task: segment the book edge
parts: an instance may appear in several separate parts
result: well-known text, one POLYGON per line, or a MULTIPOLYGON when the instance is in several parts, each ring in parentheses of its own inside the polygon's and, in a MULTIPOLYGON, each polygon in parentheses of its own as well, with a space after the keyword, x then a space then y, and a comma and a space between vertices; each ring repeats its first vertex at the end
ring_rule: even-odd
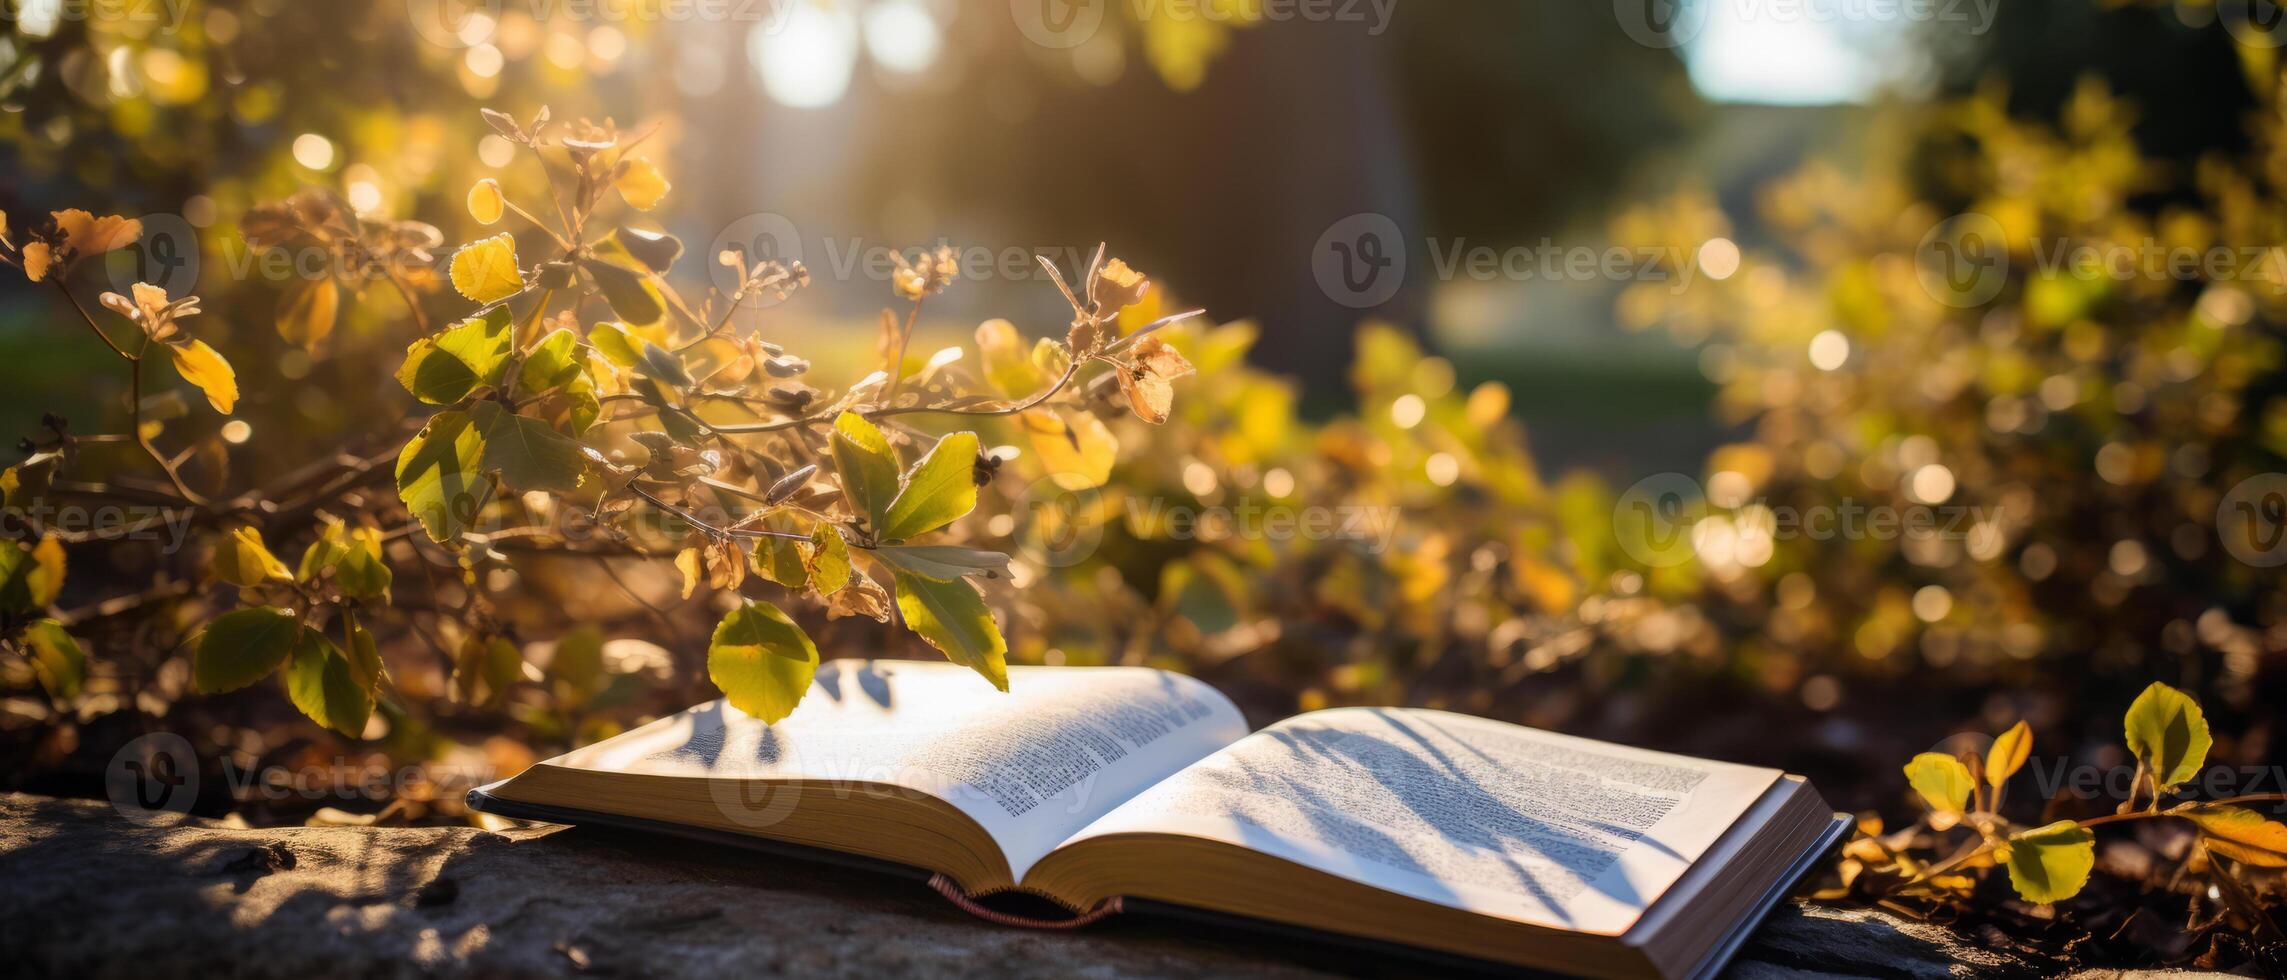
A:
POLYGON ((1835 812, 1826 830, 1772 884, 1761 897, 1747 907, 1748 911, 1731 934, 1721 941, 1690 971, 1683 975, 1690 980, 1711 980, 1722 970, 1773 911, 1816 866, 1820 858, 1829 852, 1851 829, 1855 820, 1848 814, 1835 812))

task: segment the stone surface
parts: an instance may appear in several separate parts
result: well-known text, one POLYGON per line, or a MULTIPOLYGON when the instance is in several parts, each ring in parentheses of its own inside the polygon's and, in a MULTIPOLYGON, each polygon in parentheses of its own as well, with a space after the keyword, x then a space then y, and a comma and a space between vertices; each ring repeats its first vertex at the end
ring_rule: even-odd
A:
MULTIPOLYGON (((916 882, 831 866, 585 827, 493 834, 469 828, 311 828, 240 830, 188 818, 145 827, 127 821, 102 802, 0 795, 0 955, 14 976, 151 977, 182 975, 260 977, 554 974, 1061 977, 1302 976, 1422 973, 1419 964, 1170 921, 1122 916, 1074 933, 995 927, 971 918, 916 882)), ((1773 915, 1732 968, 1742 978, 1857 976, 1912 977, 2054 975, 2054 967, 1980 949, 1945 930, 1869 911, 1796 905, 1773 915)))

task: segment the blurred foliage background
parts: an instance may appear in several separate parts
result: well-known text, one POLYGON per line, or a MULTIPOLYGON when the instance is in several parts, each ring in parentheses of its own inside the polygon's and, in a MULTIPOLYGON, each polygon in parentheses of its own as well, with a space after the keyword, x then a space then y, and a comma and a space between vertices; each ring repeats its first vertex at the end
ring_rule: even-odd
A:
MULTIPOLYGON (((1015 582, 990 594, 1020 663, 1147 663, 1195 672, 1233 692, 1256 722, 1333 704, 1422 704, 1808 773, 1839 807, 1901 809, 1899 760, 1958 731, 2028 717, 2045 741, 2115 765, 2118 708, 2153 679, 2198 693, 2217 726, 2217 762, 2262 766, 2275 757, 2287 600, 2277 571, 2238 557, 2277 515, 2218 529, 2228 496, 2287 457, 2280 323, 2287 312, 2287 157, 2275 41, 2203 2, 1959 5, 1962 18, 1757 22, 1735 4, 1700 3, 1663 33, 1602 4, 1334 5, 1356 19, 1271 18, 1261 4, 1208 3, 1212 15, 1146 16, 1115 3, 1095 30, 1041 40, 1026 7, 927 0, 755 3, 748 18, 607 15, 563 4, 154 2, 144 5, 11 4, 0 49, 0 207, 15 217, 75 206, 145 218, 146 240, 96 275, 201 295, 206 337, 238 364, 245 405, 228 423, 169 391, 145 410, 199 450, 187 475, 214 495, 272 482, 333 453, 371 454, 401 443, 404 300, 384 284, 352 281, 341 326, 313 350, 276 333, 282 284, 255 272, 238 223, 251 207, 317 186, 370 217, 433 222, 452 243, 481 235, 460 204, 478 177, 536 183, 476 109, 659 126, 647 145, 677 189, 655 219, 702 256, 768 228, 816 285, 766 316, 765 335, 862 374, 887 286, 862 255, 927 242, 1074 259, 1101 240, 1156 281, 1153 310, 1203 305, 1220 324, 1171 330, 1196 366, 1166 427, 1115 422, 1121 460, 1107 485, 1040 519, 1041 486, 1022 455, 968 526, 1018 543, 1015 582), (1387 218, 1408 258, 1395 290, 1361 309, 1314 271, 1331 227, 1357 213, 1387 218), (2043 260, 2076 247, 2224 250, 2245 260, 2218 274, 2079 274, 2043 260), (1942 533, 1815 537, 1779 531, 1778 511, 1857 506, 1945 514, 1942 533), (1474 248, 1628 254, 1623 274, 1476 276, 1439 258, 1474 248), (1966 214, 1994 222, 2001 242, 1975 296, 1929 263, 1966 214), (1331 513, 1335 529, 1274 535, 1245 513, 1331 513), (1169 526, 1174 510, 1232 515, 1221 530, 1169 526)), ((134 548, 76 550, 62 606, 90 648, 85 690, 54 699, 18 657, 1 666, 8 787, 91 793, 112 751, 145 730, 193 734, 206 757, 247 763, 352 758, 497 773, 714 695, 698 662, 716 612, 665 577, 534 557, 484 582, 529 651, 501 705, 466 704, 417 624, 383 638, 397 692, 359 741, 324 732, 261 687, 215 698, 190 694, 180 628, 195 618, 193 587, 117 615, 106 603, 166 581, 167 555, 134 548), (564 637, 604 640, 595 669, 555 656, 564 637)), ((50 413, 92 432, 117 427, 126 387, 108 353, 70 326, 60 298, 11 276, 0 287, 0 430, 35 437, 50 413)), ((922 319, 919 352, 967 343, 986 318, 1007 317, 1024 337, 1062 334, 1062 299, 1025 264, 960 280, 922 319)), ((826 655, 927 655, 864 620, 837 620, 814 631, 826 655)), ((214 799, 260 819, 305 819, 312 801, 214 799)), ((413 792, 396 817, 456 817, 454 792, 413 792)), ((1014 422, 987 441, 1027 446, 1014 422)))

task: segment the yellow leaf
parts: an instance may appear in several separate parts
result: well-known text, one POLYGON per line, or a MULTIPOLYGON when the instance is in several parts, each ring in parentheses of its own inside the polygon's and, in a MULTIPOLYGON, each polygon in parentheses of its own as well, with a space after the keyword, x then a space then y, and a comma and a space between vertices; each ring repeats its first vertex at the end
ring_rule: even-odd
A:
POLYGON ((44 534, 32 550, 33 565, 26 573, 25 585, 34 606, 44 607, 52 603, 60 593, 66 574, 66 556, 61 540, 44 534))
POLYGON ((1987 756, 1985 776, 1990 785, 1997 788, 2022 767, 2029 757, 2031 746, 2031 734, 2027 723, 2021 720, 1996 739, 1987 756))
POLYGON ((2125 742, 2161 792, 2198 776, 2212 743, 2209 727, 2196 700, 2176 689, 2155 681, 2133 702, 2124 718, 2125 742))
POLYGON ((2199 826, 2209 850, 2217 854, 2251 866, 2272 868, 2287 867, 2287 824, 2267 819, 2257 811, 2235 806, 2210 806, 2191 812, 2188 816, 2199 826))
POLYGON ((312 348, 331 334, 336 322, 339 305, 339 290, 331 279, 305 279, 295 285, 280 307, 276 325, 281 338, 306 349, 312 348))
POLYGON ((1140 301, 1150 286, 1150 281, 1140 273, 1130 268, 1123 260, 1112 258, 1100 269, 1096 285, 1096 296, 1102 305, 1114 310, 1122 309, 1140 301))
POLYGON ((1119 452, 1119 443, 1103 422, 1090 412, 1074 411, 1059 415, 1047 410, 1023 412, 1019 419, 1044 470, 1059 488, 1070 491, 1082 491, 1102 486, 1108 479, 1119 452))
POLYGON ((1513 577, 1519 589, 1531 598, 1543 611, 1560 615, 1572 612, 1577 598, 1577 587, 1572 577, 1551 564, 1520 554, 1513 563, 1513 577))
POLYGON ((81 209, 68 209, 51 213, 75 261, 108 252, 129 245, 141 237, 142 229, 139 220, 113 215, 96 217, 81 209))
POLYGON ((33 282, 43 281, 52 263, 53 255, 50 246, 43 242, 35 242, 26 243, 22 251, 22 261, 24 270, 29 280, 33 282))
POLYGON ((468 244, 454 254, 450 267, 450 278, 456 290, 475 302, 489 304, 516 294, 525 287, 518 265, 514 239, 510 234, 504 233, 468 244))
POLYGON ((2012 883, 2024 901, 2039 904, 2058 902, 2076 895, 2085 884, 2094 862, 2093 833, 2068 819, 2017 834, 2010 839, 2006 859, 2012 883))
POLYGON ((975 341, 987 379, 1003 397, 1015 399, 1027 397, 1041 388, 1045 381, 1040 369, 1033 361, 1014 325, 1004 319, 990 319, 981 324, 975 333, 975 341))
POLYGON ((631 206, 644 211, 652 210, 672 186, 646 157, 636 156, 627 159, 615 183, 616 188, 624 200, 631 206))
POLYGON ((1957 814, 1962 812, 1970 795, 1974 782, 1966 766, 1957 758, 1942 753, 1927 752, 1916 755, 1903 769, 1911 785, 1932 809, 1940 813, 1957 814))
POLYGON ((505 197, 497 179, 486 177, 473 184, 468 194, 466 205, 471 216, 481 224, 489 226, 501 220, 505 211, 505 197))
POLYGON ((702 550, 695 547, 687 547, 678 552, 674 563, 682 578, 681 598, 688 599, 694 594, 698 585, 705 577, 702 550))
POLYGON ((288 569, 266 546, 257 529, 250 526, 240 526, 232 531, 217 547, 215 557, 215 574, 219 579, 241 587, 252 587, 267 581, 288 581, 293 577, 288 569))
POLYGON ((224 414, 231 413, 239 396, 233 369, 227 360, 202 341, 192 339, 169 347, 174 365, 183 378, 203 390, 213 408, 224 414))

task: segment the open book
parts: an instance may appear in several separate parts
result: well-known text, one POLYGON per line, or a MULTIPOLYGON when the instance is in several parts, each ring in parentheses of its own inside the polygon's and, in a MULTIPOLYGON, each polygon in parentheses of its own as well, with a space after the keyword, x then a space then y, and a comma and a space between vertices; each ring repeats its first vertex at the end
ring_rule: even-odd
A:
POLYGON ((1251 734, 1229 700, 1197 679, 1145 668, 1010 668, 1010 694, 983 690, 972 671, 947 664, 843 660, 820 665, 812 691, 789 718, 768 726, 717 700, 562 756, 471 793, 475 808, 508 816, 637 826, 716 839, 779 841, 934 872, 933 883, 975 911, 974 897, 1021 889, 1091 916, 1125 908, 1205 912, 1524 966, 1601 976, 1691 976, 1711 973, 1842 826, 1806 782, 1781 772, 1633 749, 1434 710, 1344 708, 1304 713, 1251 734))

